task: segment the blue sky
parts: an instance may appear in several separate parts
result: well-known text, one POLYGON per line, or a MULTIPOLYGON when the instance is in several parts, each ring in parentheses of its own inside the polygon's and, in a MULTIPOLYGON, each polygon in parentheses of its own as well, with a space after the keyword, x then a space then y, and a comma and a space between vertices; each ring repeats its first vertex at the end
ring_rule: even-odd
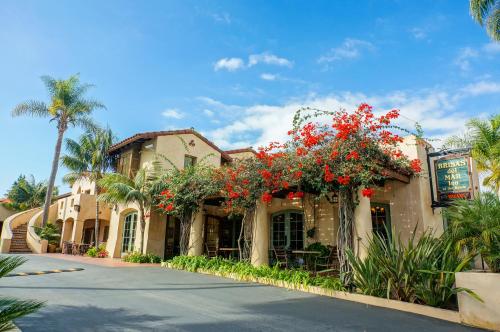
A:
MULTIPOLYGON (((403 116, 401 124, 410 128, 415 120, 421 123, 428 136, 437 138, 459 132, 468 118, 498 113, 500 106, 500 44, 491 42, 483 29, 471 20, 467 0, 431 1, 107 1, 35 1, 3 0, 0 9, 0 143, 2 150, 0 197, 20 173, 32 174, 39 180, 48 179, 55 138, 56 128, 44 119, 11 118, 10 111, 17 103, 29 99, 46 99, 46 93, 39 77, 47 74, 61 79, 80 72, 82 81, 96 84, 90 95, 106 104, 107 110, 94 114, 99 123, 108 123, 121 139, 138 132, 194 127, 225 149, 257 145, 285 136, 295 109, 305 105, 328 109, 351 108, 362 102, 369 102, 379 110, 400 108, 403 116)), ((81 132, 70 128, 67 137, 75 137, 81 132)), ((60 168, 58 183, 65 170, 60 168)))

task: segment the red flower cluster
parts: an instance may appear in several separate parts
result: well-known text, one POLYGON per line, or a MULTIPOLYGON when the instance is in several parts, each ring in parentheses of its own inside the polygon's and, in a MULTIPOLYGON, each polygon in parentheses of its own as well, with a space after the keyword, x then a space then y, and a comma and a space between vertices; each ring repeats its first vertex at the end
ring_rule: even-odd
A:
POLYGON ((329 165, 325 165, 324 168, 324 181, 327 182, 332 182, 334 180, 335 176, 330 170, 329 165))
POLYGON ((362 195, 365 197, 371 198, 375 191, 374 189, 370 188, 366 188, 362 189, 362 195))
POLYGON ((158 205, 157 204, 158 208, 162 209, 167 212, 170 212, 174 210, 174 205, 172 201, 174 197, 174 196, 169 190, 165 190, 160 193, 160 198, 162 202, 161 201, 158 205))
POLYGON ((358 152, 354 151, 352 151, 346 156, 346 160, 350 160, 353 159, 357 160, 359 159, 359 155, 358 152))
POLYGON ((346 176, 339 176, 338 179, 339 184, 344 185, 348 185, 350 181, 350 176, 348 175, 344 175, 346 176))
POLYGON ((293 200, 295 198, 302 198, 304 195, 304 193, 299 191, 300 192, 290 192, 287 194, 287 198, 290 200, 293 200))
POLYGON ((410 162, 410 166, 415 173, 420 173, 422 171, 421 162, 419 159, 414 159, 410 162))
POLYGON ((271 193, 265 192, 262 196, 261 198, 263 202, 268 204, 271 203, 273 197, 271 193))

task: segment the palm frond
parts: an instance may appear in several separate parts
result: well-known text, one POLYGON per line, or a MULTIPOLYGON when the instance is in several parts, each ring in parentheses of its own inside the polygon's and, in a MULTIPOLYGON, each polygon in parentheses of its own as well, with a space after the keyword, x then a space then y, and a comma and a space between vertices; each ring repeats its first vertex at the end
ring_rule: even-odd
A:
POLYGON ((3 277, 11 272, 18 267, 23 264, 28 260, 21 256, 0 256, 0 278, 3 277))
POLYGON ((491 8, 495 3, 495 0, 470 0, 470 12, 472 16, 480 25, 484 25, 484 20, 491 8))
POLYGON ((48 110, 47 105, 43 102, 32 100, 19 104, 12 110, 12 115, 14 117, 27 115, 39 117, 48 117, 51 115, 48 110))

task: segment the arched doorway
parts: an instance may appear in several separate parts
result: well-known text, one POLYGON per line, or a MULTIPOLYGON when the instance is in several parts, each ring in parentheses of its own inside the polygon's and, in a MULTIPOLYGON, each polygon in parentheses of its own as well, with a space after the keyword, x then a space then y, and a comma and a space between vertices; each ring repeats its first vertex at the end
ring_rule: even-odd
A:
POLYGON ((122 234, 122 238, 121 253, 133 252, 135 248, 136 228, 137 230, 138 212, 133 212, 126 215, 124 219, 123 229, 122 234))
POLYGON ((72 236, 73 232, 74 222, 73 218, 68 218, 64 223, 62 229, 62 238, 61 236, 62 241, 72 241, 72 236))

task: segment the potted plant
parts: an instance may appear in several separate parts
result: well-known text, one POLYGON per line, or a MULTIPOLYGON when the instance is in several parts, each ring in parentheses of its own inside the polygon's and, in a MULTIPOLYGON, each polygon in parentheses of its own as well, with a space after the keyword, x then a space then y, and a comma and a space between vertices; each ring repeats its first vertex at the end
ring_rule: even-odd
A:
POLYGON ((41 239, 49 241, 48 242, 48 247, 47 249, 49 253, 55 253, 61 235, 59 234, 59 230, 56 225, 52 223, 49 223, 43 227, 39 227, 35 228, 35 232, 38 234, 41 239))
POLYGON ((448 233, 456 244, 457 251, 470 253, 476 255, 481 261, 480 269, 473 269, 467 272, 456 273, 456 286, 470 289, 480 297, 482 301, 478 301, 469 295, 464 293, 458 294, 458 299, 461 318, 464 323, 495 330, 500 330, 500 223, 500 199, 495 193, 483 193, 471 201, 462 200, 457 202, 447 210, 446 215, 449 222, 448 233))

